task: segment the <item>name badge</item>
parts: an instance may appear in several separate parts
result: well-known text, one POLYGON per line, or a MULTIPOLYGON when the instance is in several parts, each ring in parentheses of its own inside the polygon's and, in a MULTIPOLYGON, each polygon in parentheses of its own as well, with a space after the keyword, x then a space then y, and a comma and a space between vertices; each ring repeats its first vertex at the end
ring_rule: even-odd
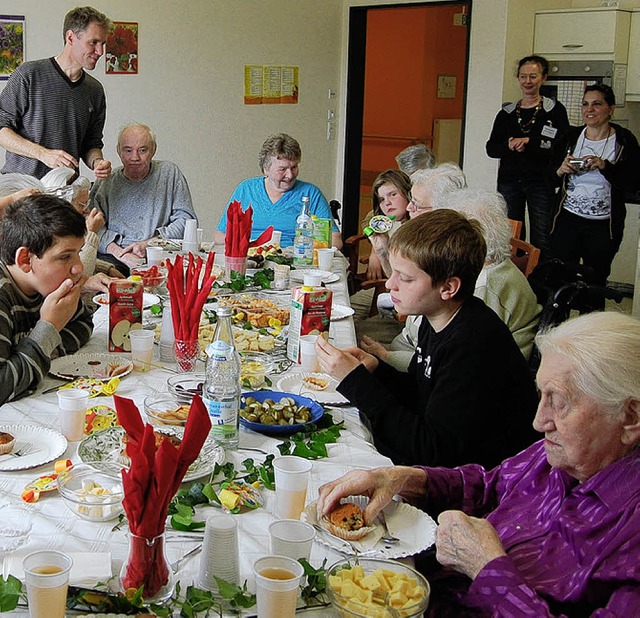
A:
POLYGON ((549 125, 544 125, 541 132, 541 135, 552 139, 556 136, 557 132, 557 128, 553 127, 549 125))

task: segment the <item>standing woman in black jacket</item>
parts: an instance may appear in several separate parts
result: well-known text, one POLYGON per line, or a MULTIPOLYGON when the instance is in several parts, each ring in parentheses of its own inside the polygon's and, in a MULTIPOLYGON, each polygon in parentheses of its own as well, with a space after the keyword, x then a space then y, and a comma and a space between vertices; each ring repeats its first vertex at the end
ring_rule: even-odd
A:
POLYGON ((518 102, 505 104, 496 117, 486 148, 489 157, 500 159, 498 174, 497 189, 506 200, 509 218, 525 222, 525 211, 528 206, 530 227, 530 242, 545 254, 548 250, 553 198, 553 193, 547 182, 546 177, 551 151, 554 144, 569 127, 566 109, 560 102, 540 95, 540 89, 548 75, 548 61, 540 56, 526 56, 519 61, 517 77, 523 96, 518 102))
POLYGON ((585 124, 581 127, 572 127, 554 147, 550 171, 552 182, 559 187, 552 223, 551 256, 568 263, 581 263, 592 268, 595 274, 591 282, 604 286, 610 273, 612 262, 622 240, 626 213, 625 192, 637 186, 639 155, 638 141, 630 131, 610 121, 615 109, 615 95, 610 86, 602 84, 586 86, 582 102, 582 116, 585 124))

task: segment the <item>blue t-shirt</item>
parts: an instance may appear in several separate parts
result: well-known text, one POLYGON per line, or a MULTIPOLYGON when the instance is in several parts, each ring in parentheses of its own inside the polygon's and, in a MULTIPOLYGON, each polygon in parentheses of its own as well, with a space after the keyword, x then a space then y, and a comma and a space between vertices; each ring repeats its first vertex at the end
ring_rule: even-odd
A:
MULTIPOLYGON (((230 199, 229 204, 234 200, 241 202, 243 212, 251 205, 253 209, 253 224, 251 238, 255 239, 270 225, 282 232, 281 247, 291 246, 294 242, 296 218, 300 215, 302 204, 302 197, 307 195, 310 199, 310 208, 311 214, 323 219, 330 219, 332 223, 332 231, 339 231, 333 220, 328 202, 319 189, 313 184, 298 180, 292 188, 281 196, 276 203, 272 203, 266 191, 264 177, 260 176, 244 180, 238 185, 230 199)), ((216 229, 222 232, 226 232, 228 204, 216 229)))

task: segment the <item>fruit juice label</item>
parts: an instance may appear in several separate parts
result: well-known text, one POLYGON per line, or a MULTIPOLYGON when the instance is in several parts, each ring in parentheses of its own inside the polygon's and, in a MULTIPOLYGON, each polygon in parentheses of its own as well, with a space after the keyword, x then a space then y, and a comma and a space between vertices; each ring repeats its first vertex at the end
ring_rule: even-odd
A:
POLYGON ((131 329, 142 328, 143 284, 125 279, 119 279, 109 282, 109 328, 108 351, 113 352, 131 352, 129 333, 131 329))
POLYGON ((292 299, 287 350, 288 357, 296 363, 300 363, 299 338, 304 335, 313 334, 323 335, 328 340, 333 292, 323 287, 301 286, 292 289, 292 299))
POLYGON ((317 249, 322 248, 327 248, 331 247, 332 220, 328 219, 322 219, 314 217, 313 219, 314 227, 314 242, 313 263, 314 267, 318 265, 317 249))

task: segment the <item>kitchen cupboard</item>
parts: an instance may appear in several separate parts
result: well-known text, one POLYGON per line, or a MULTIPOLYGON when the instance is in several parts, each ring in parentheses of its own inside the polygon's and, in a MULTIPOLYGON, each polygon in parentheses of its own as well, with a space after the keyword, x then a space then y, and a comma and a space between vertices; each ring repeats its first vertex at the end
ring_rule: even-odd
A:
POLYGON ((627 80, 626 93, 627 91, 627 100, 632 101, 640 101, 640 9, 637 9, 632 12, 630 29, 627 80))
POLYGON ((534 34, 534 53, 542 55, 548 59, 580 60, 586 58, 593 60, 612 60, 617 63, 627 64, 631 12, 607 7, 596 7, 587 9, 568 9, 541 11, 536 12, 534 34))

